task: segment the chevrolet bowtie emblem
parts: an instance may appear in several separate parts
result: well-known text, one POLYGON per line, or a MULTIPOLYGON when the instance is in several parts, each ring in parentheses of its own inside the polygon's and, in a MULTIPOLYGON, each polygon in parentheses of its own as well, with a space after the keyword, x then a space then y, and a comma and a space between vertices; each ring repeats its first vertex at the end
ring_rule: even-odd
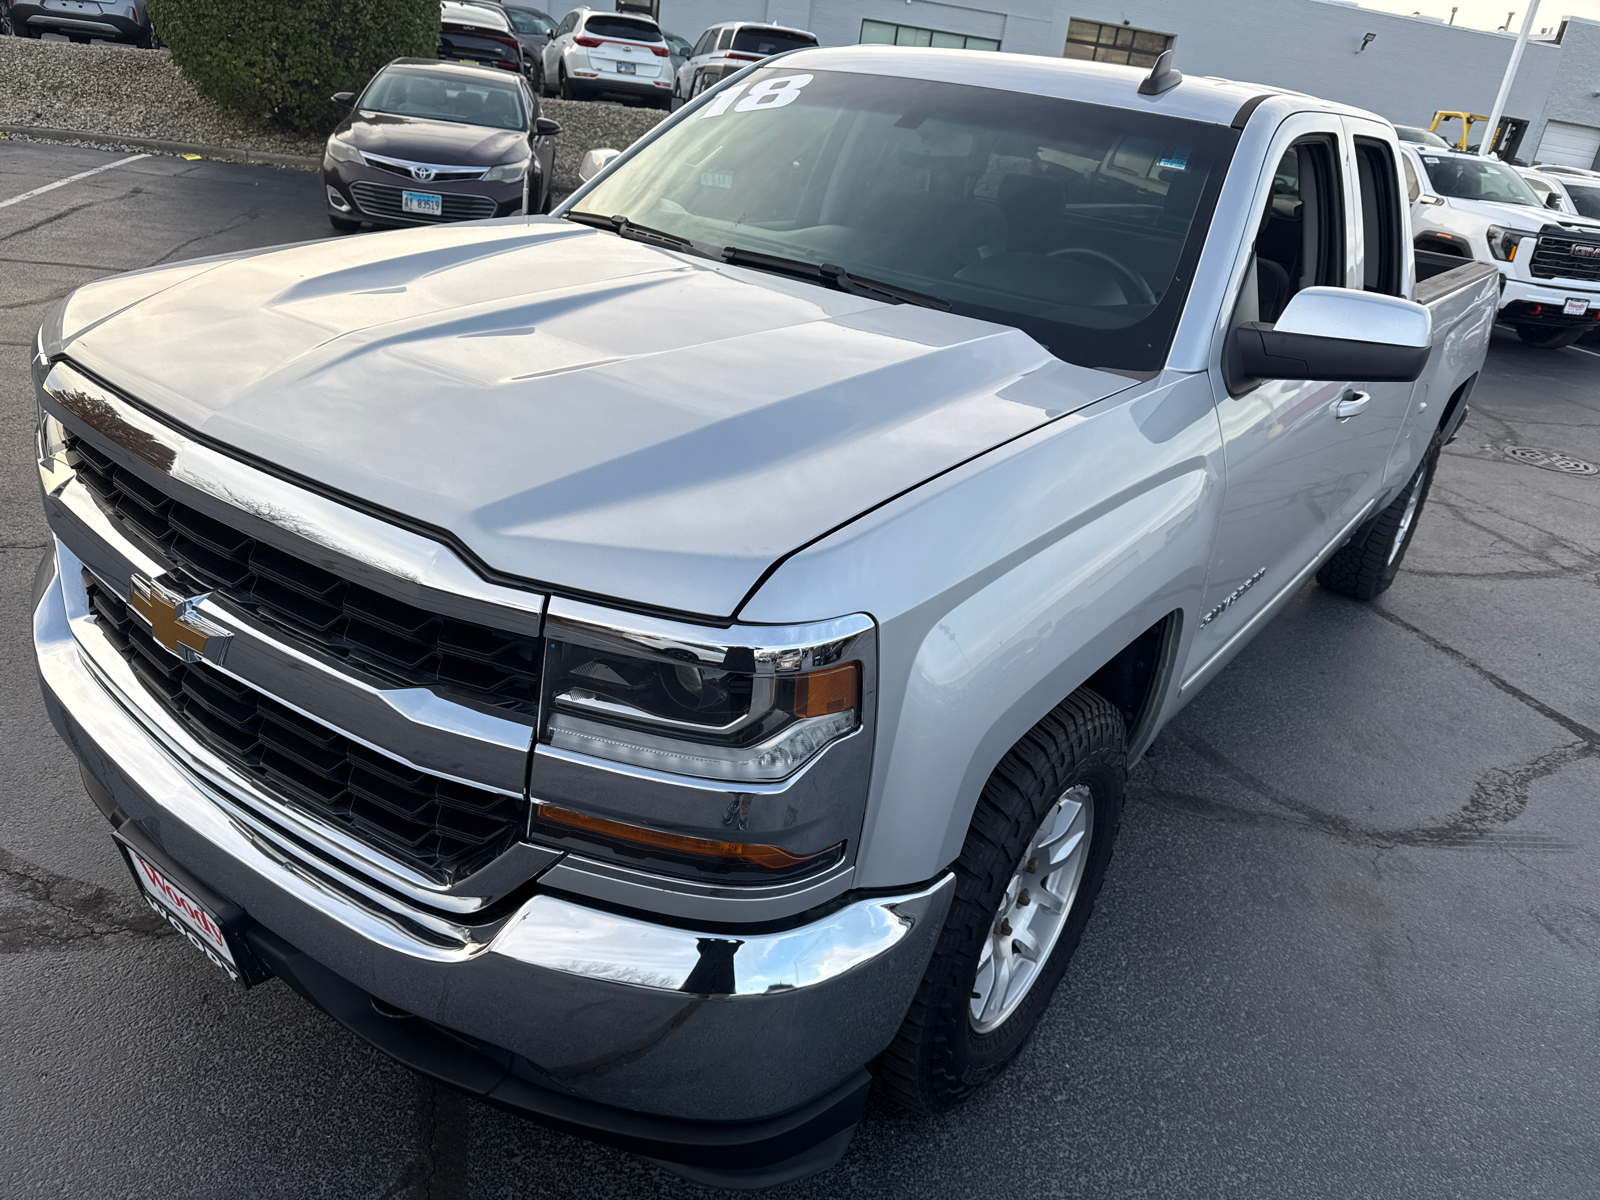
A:
POLYGON ((136 572, 132 577, 132 609, 149 624, 151 634, 158 643, 188 663, 204 659, 220 664, 233 635, 195 612, 208 594, 186 597, 136 572))

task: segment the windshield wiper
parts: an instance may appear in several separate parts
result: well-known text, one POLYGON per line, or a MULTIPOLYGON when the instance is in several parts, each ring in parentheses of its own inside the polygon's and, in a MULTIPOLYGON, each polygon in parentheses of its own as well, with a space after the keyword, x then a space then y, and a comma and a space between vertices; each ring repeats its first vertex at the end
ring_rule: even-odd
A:
POLYGON ((724 262, 791 275, 819 282, 850 294, 890 303, 907 303, 941 311, 949 311, 953 304, 944 298, 855 274, 833 264, 817 265, 806 261, 763 253, 730 246, 723 249, 720 256, 724 262))
POLYGON ((635 223, 623 215, 609 216, 577 211, 570 211, 563 215, 565 219, 613 232, 624 238, 711 257, 707 251, 689 239, 635 223))

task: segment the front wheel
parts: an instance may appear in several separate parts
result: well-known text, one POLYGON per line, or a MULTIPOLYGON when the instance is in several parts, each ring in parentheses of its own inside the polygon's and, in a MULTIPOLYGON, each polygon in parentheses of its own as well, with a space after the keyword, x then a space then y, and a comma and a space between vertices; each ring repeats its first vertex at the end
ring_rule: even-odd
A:
POLYGON ((1363 601, 1373 600, 1389 588, 1396 576, 1416 529, 1431 483, 1442 446, 1439 436, 1435 435, 1422 461, 1399 495, 1381 512, 1366 524, 1319 569, 1315 578, 1323 589, 1363 601))
POLYGON ((1557 329, 1525 324, 1515 325, 1518 336, 1524 343, 1536 348, 1549 349, 1563 348, 1572 344, 1591 331, 1591 325, 1582 325, 1557 329))
POLYGON ((933 1114, 955 1106, 1004 1069, 1038 1024, 1080 939, 1108 866, 1124 794, 1126 771, 1125 727, 1118 709, 1086 688, 1073 694, 1036 725, 998 764, 984 788, 955 869, 956 893, 929 965, 899 1032, 875 1066, 886 1094, 913 1111, 933 1114))

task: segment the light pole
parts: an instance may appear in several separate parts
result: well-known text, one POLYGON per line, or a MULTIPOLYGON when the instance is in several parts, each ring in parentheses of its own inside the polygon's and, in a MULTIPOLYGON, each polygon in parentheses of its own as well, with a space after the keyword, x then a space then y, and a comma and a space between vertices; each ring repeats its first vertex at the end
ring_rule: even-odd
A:
POLYGON ((1479 155, 1485 157, 1489 156, 1512 84, 1531 31, 1540 0, 1531 0, 1516 41, 1489 118, 1487 131, 1480 140, 1479 155))

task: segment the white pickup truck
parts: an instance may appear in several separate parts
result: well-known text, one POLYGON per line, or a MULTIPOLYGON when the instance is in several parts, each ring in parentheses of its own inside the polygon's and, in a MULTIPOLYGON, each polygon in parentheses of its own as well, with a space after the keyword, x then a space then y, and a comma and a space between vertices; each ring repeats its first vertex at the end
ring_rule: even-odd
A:
POLYGON ((1108 868, 1130 762, 1310 578, 1359 601, 1389 586, 1412 538, 1441 446, 1462 421, 1493 322, 1498 276, 1473 261, 1418 283, 1394 129, 1356 109, 1244 84, 1047 58, 864 46, 800 51, 756 64, 679 111, 578 191, 557 214, 387 233, 165 266, 81 287, 49 317, 34 352, 42 499, 55 537, 33 591, 33 632, 46 703, 147 900, 243 985, 275 977, 414 1069, 499 1105, 725 1186, 762 1186, 823 1169, 843 1154, 871 1084, 923 1113, 958 1104, 1020 1052, 1067 967, 1108 868))
POLYGON ((1550 208, 1523 174, 1499 160, 1447 149, 1401 142, 1402 165, 1407 183, 1418 264, 1423 270, 1448 270, 1467 257, 1493 266, 1500 275, 1499 320, 1513 327, 1523 341, 1538 348, 1562 349, 1600 326, 1600 220, 1550 208))

